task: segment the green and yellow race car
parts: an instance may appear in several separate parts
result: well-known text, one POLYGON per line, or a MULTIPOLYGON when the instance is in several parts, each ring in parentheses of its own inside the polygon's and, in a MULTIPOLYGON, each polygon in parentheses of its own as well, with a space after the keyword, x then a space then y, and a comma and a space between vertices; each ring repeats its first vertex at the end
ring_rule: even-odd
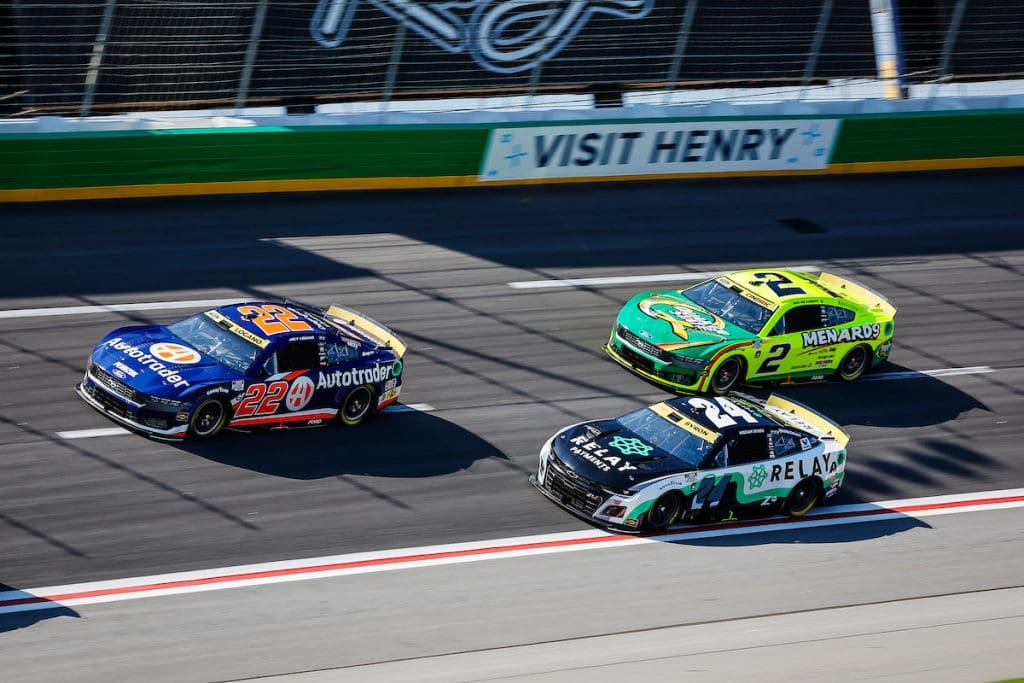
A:
POLYGON ((779 382, 821 381, 834 374, 843 381, 852 381, 888 357, 892 346, 896 308, 884 297, 865 286, 830 273, 811 274, 781 269, 746 269, 710 279, 684 290, 646 291, 631 298, 620 311, 605 350, 618 363, 653 382, 677 391, 723 394, 741 382, 779 382))

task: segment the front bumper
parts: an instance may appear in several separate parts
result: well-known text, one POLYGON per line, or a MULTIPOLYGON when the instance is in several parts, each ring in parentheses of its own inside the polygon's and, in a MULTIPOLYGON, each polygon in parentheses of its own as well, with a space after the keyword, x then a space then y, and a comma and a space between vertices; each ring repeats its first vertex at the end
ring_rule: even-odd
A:
POLYGON ((632 372, 662 386, 678 391, 687 392, 701 391, 707 379, 707 366, 703 370, 679 368, 657 360, 652 359, 641 351, 632 347, 618 336, 613 328, 608 342, 604 347, 605 352, 615 361, 632 372))
POLYGON ((615 530, 636 532, 637 528, 626 524, 625 513, 628 505, 623 498, 603 489, 595 483, 576 475, 550 453, 551 440, 541 449, 538 473, 530 475, 529 480, 543 495, 563 509, 588 522, 602 525, 615 530), (616 505, 624 511, 621 517, 610 517, 603 512, 616 505))
POLYGON ((122 397, 110 391, 87 373, 81 383, 75 386, 76 393, 89 405, 102 414, 127 428, 159 439, 172 440, 181 440, 187 435, 188 420, 175 424, 181 411, 161 411, 149 410, 144 406, 138 406, 127 401, 122 397), (163 421, 168 427, 160 427, 144 422, 148 419, 152 421, 163 421))

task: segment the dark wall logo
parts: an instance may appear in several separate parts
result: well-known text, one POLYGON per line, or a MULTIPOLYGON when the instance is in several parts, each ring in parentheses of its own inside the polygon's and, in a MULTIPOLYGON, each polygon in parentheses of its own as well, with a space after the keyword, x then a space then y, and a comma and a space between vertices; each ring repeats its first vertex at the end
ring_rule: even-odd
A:
MULTIPOLYGON (((558 55, 595 15, 601 14, 633 20, 648 16, 655 0, 478 0, 422 2, 416 0, 366 0, 374 6, 427 39, 440 49, 454 54, 468 52, 481 67, 495 73, 508 74, 526 71, 558 55)), ((311 36, 324 48, 337 47, 345 41, 360 0, 320 0, 310 25, 311 36)))

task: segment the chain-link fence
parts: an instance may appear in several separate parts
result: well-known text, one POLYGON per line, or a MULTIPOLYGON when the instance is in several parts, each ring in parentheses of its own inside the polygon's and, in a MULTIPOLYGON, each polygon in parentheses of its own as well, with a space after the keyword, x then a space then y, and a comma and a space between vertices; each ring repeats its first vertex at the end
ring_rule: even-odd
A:
POLYGON ((891 25, 902 83, 1024 77, 1024 4, 1018 0, 750 0, 290 0, 49 0, 0 1, 0 116, 83 115, 145 110, 282 105, 301 112, 321 103, 513 95, 592 94, 597 104, 614 104, 628 92, 736 86, 816 87, 839 79, 876 78, 877 25, 873 32, 872 13, 882 5, 896 7, 891 25))

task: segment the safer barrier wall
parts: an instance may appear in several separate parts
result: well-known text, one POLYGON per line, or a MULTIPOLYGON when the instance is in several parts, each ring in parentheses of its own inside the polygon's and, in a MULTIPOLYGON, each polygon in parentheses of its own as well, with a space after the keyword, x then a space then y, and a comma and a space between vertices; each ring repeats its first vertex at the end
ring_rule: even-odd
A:
POLYGON ((267 127, 109 132, 0 134, 0 201, 15 201, 293 191, 433 187, 720 176, 817 174, 1024 166, 1024 110, 1011 110, 870 115, 678 119, 361 127, 267 127))

